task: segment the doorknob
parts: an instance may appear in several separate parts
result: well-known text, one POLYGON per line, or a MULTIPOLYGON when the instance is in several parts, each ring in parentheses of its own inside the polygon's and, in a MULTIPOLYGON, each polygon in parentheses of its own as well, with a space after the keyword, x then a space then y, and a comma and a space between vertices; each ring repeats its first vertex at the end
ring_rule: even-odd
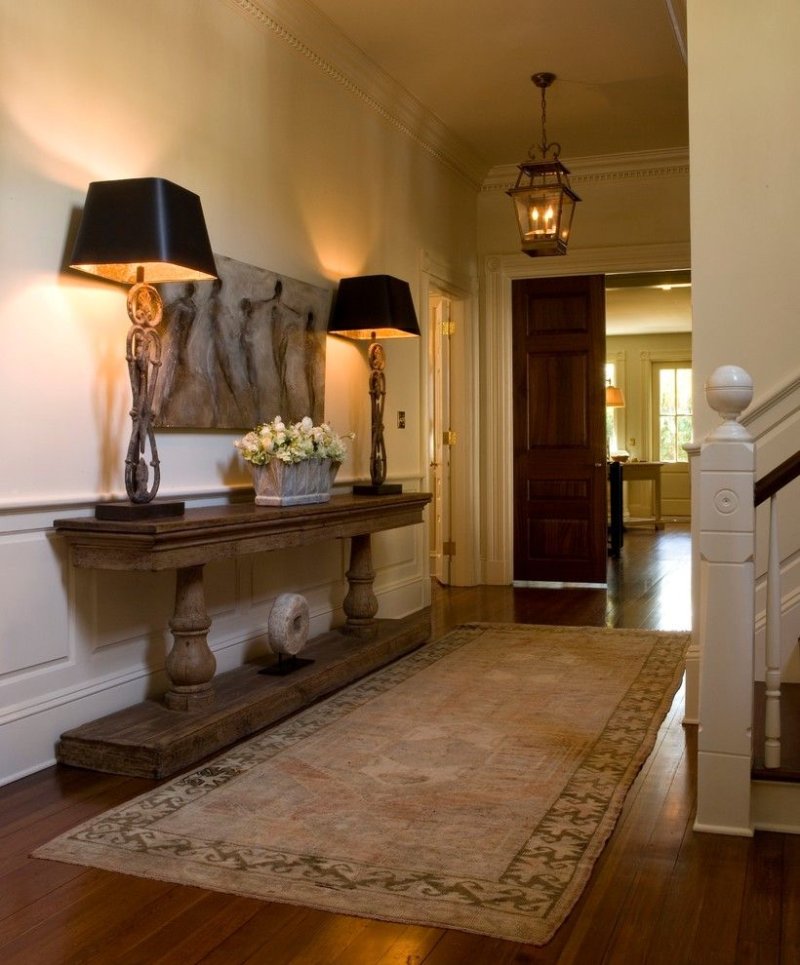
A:
POLYGON ((594 464, 595 468, 602 468, 604 464, 600 462, 595 462, 594 464))

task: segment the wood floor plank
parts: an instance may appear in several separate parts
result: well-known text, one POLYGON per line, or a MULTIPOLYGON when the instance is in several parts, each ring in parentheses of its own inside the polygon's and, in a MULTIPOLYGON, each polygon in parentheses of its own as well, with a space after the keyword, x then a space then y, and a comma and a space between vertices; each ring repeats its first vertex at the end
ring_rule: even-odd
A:
POLYGON ((74 900, 57 912, 42 919, 34 926, 0 947, 4 965, 28 965, 38 957, 43 962, 68 963, 80 961, 84 948, 107 937, 121 921, 132 915, 136 916, 173 886, 160 882, 103 872, 91 878, 92 886, 86 890, 79 890, 74 900))
POLYGON ((374 965, 379 962, 387 963, 392 961, 391 954, 394 949, 395 960, 404 965, 415 954, 420 962, 424 956, 441 936, 442 930, 405 925, 398 923, 384 921, 364 920, 364 926, 340 952, 325 965, 374 965), (407 949, 411 943, 416 948, 413 953, 407 949))
POLYGON ((281 961, 275 955, 275 949, 280 947, 283 941, 282 933, 311 920, 315 913, 307 909, 292 905, 276 903, 262 903, 258 911, 245 923, 210 950, 206 954, 200 961, 205 965, 237 965, 242 962, 255 961, 255 956, 265 951, 273 956, 273 962, 281 961))
MULTIPOLYGON (((758 834, 751 840, 697 834, 692 830, 697 729, 682 727, 680 694, 660 731, 655 748, 630 790, 618 823, 577 906, 548 946, 536 947, 434 928, 367 920, 288 905, 265 902, 29 858, 30 850, 78 823, 155 786, 155 782, 128 779, 69 768, 50 768, 0 790, 0 962, 33 965, 151 965, 154 961, 224 965, 313 965, 636 965, 761 963, 795 965, 800 961, 800 837, 758 834)), ((641 530, 626 533, 621 559, 609 563, 609 588, 517 589, 509 587, 435 588, 432 615, 435 638, 463 622, 500 622, 689 629, 688 528, 668 526, 663 533, 641 530)))
POLYGON ((261 903, 255 899, 248 899, 214 892, 204 894, 200 900, 192 904, 165 926, 154 933, 122 960, 130 964, 146 962, 150 965, 192 965, 205 957, 209 949, 220 943, 229 935, 234 933, 257 914, 261 903))
POLYGON ((781 913, 781 965, 800 962, 800 835, 787 835, 783 837, 784 853, 781 913))
POLYGON ((779 957, 782 919, 782 890, 784 874, 784 843, 782 835, 768 832, 756 832, 754 845, 749 852, 741 919, 738 938, 742 944, 757 946, 774 946, 776 961, 779 957))
POLYGON ((109 949, 115 949, 115 965, 127 965, 144 961, 141 951, 143 945, 168 924, 180 919, 186 910, 198 904, 208 894, 202 889, 175 885, 162 894, 137 916, 127 916, 115 929, 92 942, 87 943, 81 951, 81 965, 104 965, 108 962, 109 949))
POLYGON ((424 926, 408 925, 385 922, 371 922, 365 931, 329 965, 420 965, 443 935, 445 930, 424 926))
MULTIPOLYGON (((656 748, 634 784, 616 829, 595 868, 592 879, 571 916, 576 919, 559 961, 579 965, 592 955, 597 962, 616 958, 618 949, 624 955, 626 948, 624 940, 629 931, 627 919, 635 905, 637 880, 655 835, 662 830, 659 822, 665 811, 667 798, 676 772, 685 762, 683 736, 676 724, 682 712, 682 701, 678 698, 661 732, 656 748)), ((686 815, 678 812, 677 828, 669 828, 677 839, 672 860, 676 859, 686 822, 686 815)), ((644 936, 635 932, 636 943, 640 943, 644 936)))

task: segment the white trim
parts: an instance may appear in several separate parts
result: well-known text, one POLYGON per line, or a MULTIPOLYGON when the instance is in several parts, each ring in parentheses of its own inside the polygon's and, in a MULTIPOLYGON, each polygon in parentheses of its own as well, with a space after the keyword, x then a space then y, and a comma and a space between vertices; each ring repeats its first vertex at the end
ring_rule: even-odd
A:
MULTIPOLYGON (((649 151, 566 159, 565 163, 570 172, 570 181, 573 186, 583 184, 625 180, 633 180, 672 177, 686 177, 689 172, 689 148, 674 149, 649 151)), ((506 191, 515 184, 519 171, 519 164, 503 164, 492 167, 483 181, 481 191, 506 191)))
POLYGON ((740 423, 750 428, 756 423, 765 420, 765 425, 758 425, 758 430, 754 432, 754 436, 757 440, 800 410, 800 401, 792 402, 793 398, 800 395, 800 376, 796 376, 763 399, 759 399, 747 409, 740 418, 740 423), (771 412, 788 401, 793 405, 790 411, 771 412))
MULTIPOLYGON (((452 413, 457 442, 451 453, 451 471, 455 474, 459 484, 453 487, 452 504, 450 508, 451 534, 459 549, 451 564, 451 580, 454 585, 474 585, 481 582, 480 551, 480 354, 478 350, 477 277, 466 274, 445 261, 424 250, 420 256, 420 316, 423 320, 423 335, 427 345, 429 336, 427 308, 431 292, 435 289, 461 303, 463 318, 457 326, 452 348, 454 357, 451 369, 452 413)), ((428 362, 427 353, 420 353, 421 414, 427 420, 431 403, 426 367, 428 362)), ((421 465, 428 463, 427 433, 420 433, 421 465)), ((431 475, 429 470, 427 477, 427 488, 431 490, 431 475)))
POLYGON ((675 42, 684 64, 688 64, 687 29, 687 21, 686 0, 665 0, 668 14, 672 28, 675 42))

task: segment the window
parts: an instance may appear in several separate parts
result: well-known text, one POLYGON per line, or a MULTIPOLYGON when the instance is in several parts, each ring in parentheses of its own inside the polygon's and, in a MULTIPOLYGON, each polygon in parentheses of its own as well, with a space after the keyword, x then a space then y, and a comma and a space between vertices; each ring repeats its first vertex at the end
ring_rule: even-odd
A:
POLYGON ((691 442, 693 437, 692 410, 692 372, 689 366, 658 364, 653 366, 656 425, 656 461, 669 462, 688 462, 688 456, 682 446, 691 442))

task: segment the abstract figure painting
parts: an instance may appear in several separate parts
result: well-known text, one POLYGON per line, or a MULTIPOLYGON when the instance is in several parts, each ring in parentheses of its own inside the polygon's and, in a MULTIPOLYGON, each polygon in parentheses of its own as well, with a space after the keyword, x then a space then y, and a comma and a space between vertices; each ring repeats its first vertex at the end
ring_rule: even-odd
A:
POLYGON ((172 284, 159 285, 164 303, 164 316, 160 331, 163 342, 162 371, 153 405, 159 427, 241 429, 282 416, 287 423, 309 416, 316 424, 324 419, 325 337, 331 298, 331 291, 215 254, 219 278, 210 285, 172 284))

